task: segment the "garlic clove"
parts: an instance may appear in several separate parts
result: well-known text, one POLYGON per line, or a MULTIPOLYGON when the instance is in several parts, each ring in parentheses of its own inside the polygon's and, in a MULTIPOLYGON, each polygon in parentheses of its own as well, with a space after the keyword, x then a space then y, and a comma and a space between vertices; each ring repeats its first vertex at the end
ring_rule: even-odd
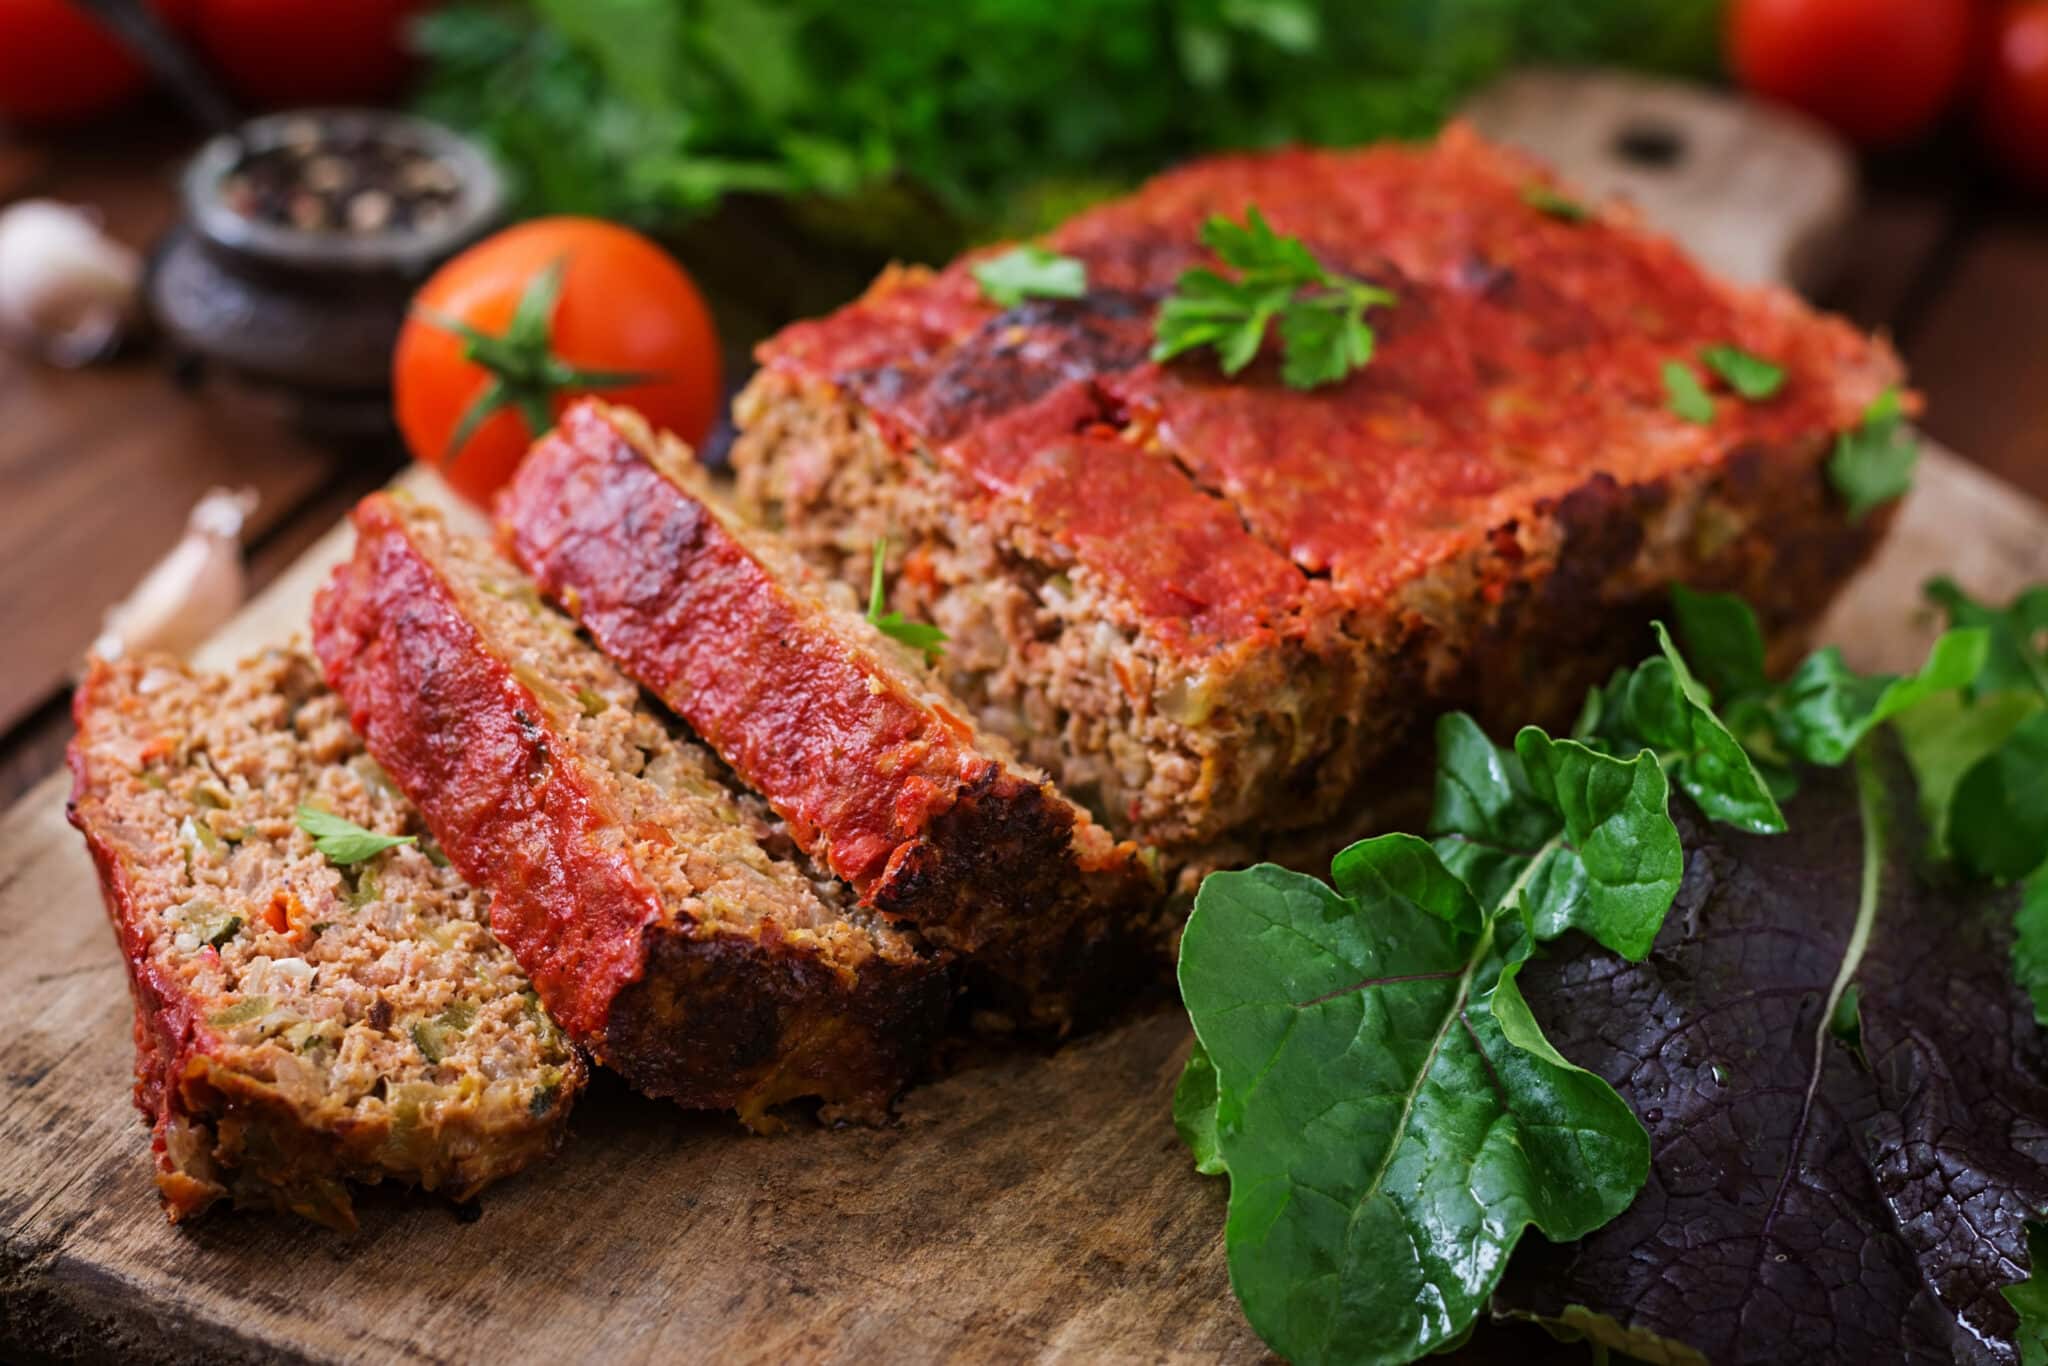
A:
POLYGON ((80 365, 100 357, 112 350, 134 316, 141 265, 137 253, 105 235, 89 212, 52 200, 25 200, 0 210, 0 331, 23 340, 56 364, 80 365))
POLYGON ((157 651, 183 655, 204 641, 231 617, 246 597, 247 586, 240 545, 240 529, 259 502, 254 490, 213 489, 193 507, 183 538, 139 583, 127 598, 108 610, 99 636, 88 649, 90 654, 110 660, 157 651))

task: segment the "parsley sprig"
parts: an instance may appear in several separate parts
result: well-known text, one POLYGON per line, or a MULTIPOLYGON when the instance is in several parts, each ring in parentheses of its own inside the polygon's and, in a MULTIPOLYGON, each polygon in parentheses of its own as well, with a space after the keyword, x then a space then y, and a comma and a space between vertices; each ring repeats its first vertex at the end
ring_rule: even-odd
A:
POLYGON ((417 836, 390 836, 371 831, 347 819, 309 805, 301 805, 296 812, 296 825, 313 837, 316 849, 334 864, 347 865, 366 859, 395 846, 417 844, 417 836))
POLYGON ((1087 288, 1086 265, 1077 258, 1065 256, 1034 244, 1023 244, 973 265, 971 272, 986 299, 1004 309, 1017 307, 1027 297, 1071 299, 1084 296, 1087 288))
POLYGON ((1840 436, 1826 469, 1833 484, 1846 500, 1851 521, 1859 521, 1876 507, 1901 496, 1911 487, 1913 471, 1918 459, 1918 446, 1910 430, 1905 427, 1903 397, 1896 387, 1887 387, 1868 405, 1857 428, 1840 436))
POLYGON ((935 660, 943 653, 943 646, 948 637, 944 630, 932 624, 910 621, 894 610, 885 613, 884 574, 887 545, 886 538, 877 538, 873 549, 870 596, 866 617, 867 621, 887 636, 924 653, 928 662, 935 660))
POLYGON ((1234 279, 1200 266, 1183 272, 1159 312, 1152 358, 1161 361, 1204 347, 1213 348, 1224 374, 1235 375, 1247 366, 1260 349, 1269 324, 1277 319, 1283 352, 1282 381, 1290 387, 1307 390, 1338 381, 1371 361, 1376 336, 1364 317, 1369 307, 1394 303, 1397 297, 1386 289, 1325 269, 1300 240, 1275 233, 1256 207, 1250 207, 1243 225, 1213 214, 1202 227, 1201 242, 1237 273, 1234 279))

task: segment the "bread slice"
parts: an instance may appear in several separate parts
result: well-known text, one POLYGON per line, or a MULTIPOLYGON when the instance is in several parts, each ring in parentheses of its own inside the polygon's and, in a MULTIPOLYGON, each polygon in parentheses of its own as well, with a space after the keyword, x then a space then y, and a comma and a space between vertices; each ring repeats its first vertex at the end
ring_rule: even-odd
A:
POLYGON ((1115 840, 999 738, 982 733, 928 672, 922 654, 876 630, 844 584, 826 581, 774 540, 732 517, 680 442, 655 436, 635 413, 588 401, 574 407, 528 457, 497 505, 502 535, 545 593, 568 608, 606 653, 671 707, 788 821, 795 838, 875 908, 963 957, 963 966, 994 983, 999 1002, 1036 1025, 1062 1027, 1106 993, 1126 995, 1156 949, 1162 894, 1154 866, 1135 845, 1115 840))
POLYGON ((493 894, 492 927, 532 976, 542 999, 571 1036, 645 1092, 699 1108, 734 1108, 749 1125, 772 1127, 769 1107, 800 1097, 821 1097, 835 1112, 876 1118, 922 1064, 950 1000, 945 958, 871 916, 800 852, 764 805, 733 782, 711 752, 644 700, 637 685, 577 635, 574 623, 544 603, 532 583, 489 546, 454 534, 432 508, 378 493, 356 507, 357 550, 316 599, 315 650, 369 748, 417 805, 458 869, 493 894))
POLYGON ((892 269, 859 302, 770 338, 735 409, 742 431, 733 451, 741 508, 831 573, 859 586, 875 536, 891 535, 891 607, 951 633, 942 668, 952 691, 1118 833, 1152 842, 1176 865, 1201 861, 1204 846, 1320 826, 1412 777, 1397 760, 1442 709, 1472 707, 1494 725, 1567 719, 1588 685, 1643 649, 1642 632, 1673 581, 1745 594, 1775 638, 1811 623, 1881 535, 1889 513, 1853 519, 1825 473, 1833 443, 1901 373, 1889 347, 1779 291, 1717 281, 1618 205, 1580 217, 1545 211, 1545 168, 1454 126, 1431 145, 1222 155, 1174 170, 1057 228, 1046 245, 1084 263, 1086 297, 995 305, 973 278, 979 252, 938 272, 892 269), (1323 263, 1395 295, 1369 315, 1378 343, 1369 365, 1307 392, 1284 384, 1277 343, 1229 377, 1208 352, 1153 362, 1154 320, 1182 270, 1218 264, 1200 238, 1211 214, 1243 223, 1251 206, 1323 263), (1725 344, 1783 367, 1782 388, 1749 402, 1711 376, 1701 352, 1725 344), (1708 422, 1675 411, 1663 376, 1675 363, 1712 394, 1708 422))
POLYGON ((355 1223, 345 1182, 393 1179, 465 1197, 553 1148, 585 1077, 582 1060, 541 1008, 524 973, 486 928, 486 902, 440 860, 415 812, 365 752, 308 658, 274 650, 224 674, 194 674, 168 658, 95 663, 76 694, 70 815, 91 849, 136 998, 137 1104, 152 1124, 160 1193, 172 1221, 196 1214, 223 1196, 349 1229, 355 1223), (408 842, 337 862, 300 826, 300 808, 311 808, 408 842))

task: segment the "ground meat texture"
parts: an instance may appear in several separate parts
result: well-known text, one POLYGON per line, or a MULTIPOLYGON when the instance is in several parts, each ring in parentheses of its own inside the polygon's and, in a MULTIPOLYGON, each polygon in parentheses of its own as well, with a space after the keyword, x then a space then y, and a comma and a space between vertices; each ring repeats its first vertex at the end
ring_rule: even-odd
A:
POLYGON ((734 1108, 749 1125, 772 1128, 771 1106, 801 1097, 821 1097, 831 1113, 876 1118, 924 1062, 951 995, 946 959, 849 902, 841 886, 805 859, 765 805, 734 783, 715 755, 659 710, 500 554, 449 531, 433 509, 381 493, 356 508, 357 550, 315 601, 315 650, 370 749, 419 808, 458 869, 494 894, 492 923, 568 1033, 645 1092, 698 1108, 734 1108))
POLYGON ((951 631, 945 680, 978 714, 1121 834, 1158 843, 1176 866, 1197 866, 1216 848, 1324 826, 1399 777, 1387 768, 1440 710, 1465 705, 1502 724, 1567 717, 1584 685, 1640 649, 1639 629, 1674 581, 1749 596, 1774 638, 1798 634, 1883 534, 1887 513, 1852 523, 1823 470, 1834 441, 1901 372, 1890 349, 1781 292, 1717 282, 1618 206, 1576 223, 1543 213, 1525 195, 1544 170, 1457 127, 1428 146, 1232 155, 1192 164, 1066 223, 1047 242, 1086 265, 1088 295, 1000 309, 982 296, 967 258, 941 271, 891 270, 857 303, 765 342, 761 371, 736 403, 739 503, 830 572, 858 584, 875 535, 892 535, 892 606, 951 631), (1248 204, 1335 269, 1373 281, 1397 297, 1374 313, 1376 355, 1342 382, 1301 393, 1279 382, 1277 345, 1229 379, 1207 354, 1150 362, 1150 322, 1181 270, 1207 261, 1198 233, 1211 213, 1241 220, 1248 204), (1766 402, 1745 402, 1710 379, 1698 353, 1725 343, 1783 366, 1784 387, 1766 402), (1685 363, 1714 390, 1714 420, 1695 424, 1670 411, 1662 367, 1685 363))
POLYGON ((76 695, 70 818, 86 837, 126 962, 136 1005, 137 1103, 152 1124, 159 1187, 172 1220, 196 1214, 224 1195, 347 1229, 354 1222, 345 1181, 401 1180, 464 1198, 552 1149, 585 1077, 580 1057, 543 1010, 524 973, 487 930, 486 902, 440 859, 416 813, 363 748, 308 658, 275 650, 224 674, 195 675, 168 658, 95 663, 76 695), (321 853, 294 818, 302 806, 316 807, 372 831, 416 840, 340 866, 321 853))
POLYGON ((1128 994, 1128 971, 1146 971, 1158 945, 1162 888, 1152 863, 1134 844, 1117 842, 998 737, 982 733, 926 669, 923 655, 874 629, 846 585, 823 579, 784 547, 730 515, 680 442, 658 437, 632 412, 586 401, 533 450, 497 506, 504 537, 544 591, 576 616, 600 647, 670 706, 788 821, 796 839, 875 908, 961 955, 963 970, 989 983, 995 1009, 1059 1030, 1105 998, 1128 994))

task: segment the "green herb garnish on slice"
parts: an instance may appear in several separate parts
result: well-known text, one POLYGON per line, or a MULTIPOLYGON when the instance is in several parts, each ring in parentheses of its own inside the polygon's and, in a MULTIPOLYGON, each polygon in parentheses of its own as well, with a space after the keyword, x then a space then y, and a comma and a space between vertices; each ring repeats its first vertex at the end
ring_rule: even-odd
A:
POLYGON ((1713 345, 1703 349, 1700 355, 1701 361, 1745 400, 1755 402, 1770 398, 1782 388, 1787 374, 1783 367, 1731 345, 1713 345))
POLYGON ((866 616, 867 621, 890 638, 923 652, 929 663, 942 654, 947 635, 941 628, 930 624, 909 621, 896 611, 884 612, 884 573, 887 545, 886 538, 878 538, 873 549, 870 598, 866 616))
POLYGON ((313 837, 316 849, 336 865, 346 865, 361 861, 395 846, 417 844, 417 836, 390 836, 368 830, 344 818, 308 805, 301 805, 296 811, 296 822, 299 828, 313 837))
POLYGON ((1585 204, 1565 195, 1548 185, 1538 182, 1532 182, 1522 188, 1521 197, 1525 203, 1549 217, 1571 223, 1580 223, 1593 218, 1593 210, 1585 204))
POLYGON ((1683 361, 1673 359, 1663 363, 1662 376, 1669 410, 1679 417, 1697 424, 1711 424, 1715 414, 1713 401, 1693 369, 1683 361))
POLYGON ((1919 448, 1903 421, 1903 400, 1897 387, 1884 389, 1867 407, 1857 428, 1839 437, 1827 467, 1831 482, 1847 503, 1851 520, 1860 520, 1874 508, 1901 496, 1910 488, 1919 448))
POLYGON ((987 300, 1003 308, 1015 308, 1028 297, 1072 299, 1084 296, 1087 288, 1085 263, 1034 244, 1021 244, 1003 253, 974 264, 970 270, 987 300))
POLYGON ((1394 293, 1324 268, 1300 240, 1275 233, 1255 206, 1241 225, 1214 214, 1204 224, 1200 240, 1237 274, 1234 279, 1202 267, 1184 271, 1158 313, 1152 359, 1162 361, 1204 347, 1213 349, 1225 375, 1242 372, 1258 352, 1270 325, 1277 321, 1283 353, 1282 381, 1290 387, 1307 390, 1340 380, 1371 361, 1376 336, 1364 318, 1367 308, 1397 302, 1394 293))

